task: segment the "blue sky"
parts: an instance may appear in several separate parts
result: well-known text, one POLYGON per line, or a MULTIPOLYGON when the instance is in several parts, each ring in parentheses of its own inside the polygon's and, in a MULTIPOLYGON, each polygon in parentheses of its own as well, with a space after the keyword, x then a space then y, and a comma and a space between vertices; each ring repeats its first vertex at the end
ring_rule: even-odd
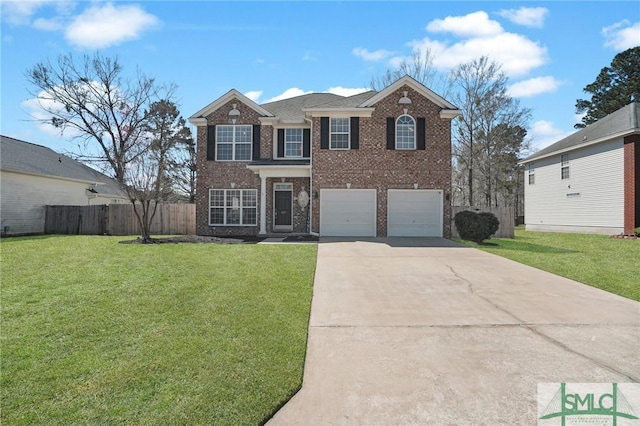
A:
POLYGON ((501 63, 510 80, 511 94, 533 111, 529 132, 533 147, 541 148, 575 131, 575 100, 585 96, 582 91, 619 52, 640 44, 640 8, 637 1, 613 2, 502 2, 498 1, 448 2, 362 2, 358 1, 328 2, 94 1, 0 0, 1 22, 1 133, 63 151, 74 150, 67 137, 32 120, 40 114, 31 98, 24 71, 41 61, 69 53, 79 56, 96 52, 118 58, 130 76, 138 69, 162 82, 178 84, 177 99, 183 116, 188 117, 234 87, 259 102, 315 91, 350 95, 366 89, 371 79, 413 52, 431 48, 438 70, 445 73, 457 64, 485 55, 501 63))

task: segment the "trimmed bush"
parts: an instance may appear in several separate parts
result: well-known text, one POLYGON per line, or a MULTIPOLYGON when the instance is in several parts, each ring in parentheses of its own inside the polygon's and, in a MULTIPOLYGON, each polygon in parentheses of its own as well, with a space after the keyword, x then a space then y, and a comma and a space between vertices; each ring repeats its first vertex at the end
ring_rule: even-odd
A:
POLYGON ((483 241, 490 238, 498 229, 499 225, 499 221, 495 215, 488 212, 476 213, 472 211, 461 211, 455 215, 454 222, 460 238, 466 240, 475 242, 479 244, 483 241))

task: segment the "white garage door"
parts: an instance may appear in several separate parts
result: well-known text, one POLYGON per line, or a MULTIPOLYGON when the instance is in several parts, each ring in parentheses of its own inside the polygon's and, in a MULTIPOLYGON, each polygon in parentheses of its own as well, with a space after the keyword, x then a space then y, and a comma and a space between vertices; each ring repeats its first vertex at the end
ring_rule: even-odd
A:
POLYGON ((394 190, 390 189, 388 192, 388 223, 387 236, 428 237, 442 237, 443 223, 442 190, 394 190))
POLYGON ((376 189, 320 189, 320 236, 361 236, 372 237, 376 236, 376 189))

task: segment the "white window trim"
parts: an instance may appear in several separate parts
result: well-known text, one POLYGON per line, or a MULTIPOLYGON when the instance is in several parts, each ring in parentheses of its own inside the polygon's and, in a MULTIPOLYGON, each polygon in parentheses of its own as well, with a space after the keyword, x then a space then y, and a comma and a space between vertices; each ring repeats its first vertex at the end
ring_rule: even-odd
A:
POLYGON ((395 149, 398 150, 406 150, 408 151, 417 149, 416 133, 417 131, 417 122, 415 118, 407 114, 402 114, 396 119, 395 126, 395 149), (398 145, 398 123, 400 119, 400 118, 405 117, 405 116, 410 118, 413 122, 413 147, 411 148, 399 148, 398 145))
POLYGON ((571 174, 570 171, 570 163, 569 154, 567 153, 565 154, 561 154, 561 180, 566 180, 570 179, 571 174), (564 177, 564 172, 565 168, 567 171, 567 177, 564 177), (566 158, 566 161, 563 160, 563 158, 566 158))
POLYGON ((350 150, 351 144, 351 133, 350 129, 351 125, 350 117, 330 117, 329 120, 329 149, 338 151, 345 150, 343 151, 350 150), (332 137, 331 139, 332 134, 348 134, 347 143, 347 148, 336 148, 332 147, 332 137), (348 128, 347 132, 331 132, 331 121, 337 119, 346 119, 348 124, 348 128))
POLYGON ((284 158, 288 158, 287 159, 291 158, 300 159, 305 158, 304 155, 304 129, 302 128, 285 128, 284 131, 284 158), (293 130, 301 130, 301 138, 300 142, 301 150, 300 149, 301 154, 299 156, 287 155, 287 132, 293 130))
POLYGON ((217 125, 215 131, 215 161, 224 162, 248 162, 252 160, 253 156, 253 125, 238 124, 240 125, 226 125, 217 125), (232 145, 232 159, 230 160, 227 159, 223 160, 218 159, 218 127, 233 127, 233 140, 231 143, 227 142, 222 142, 222 144, 228 145, 232 145), (238 143, 235 141, 236 135, 236 128, 245 126, 250 128, 251 134, 250 142, 246 142, 238 143), (236 152, 235 148, 236 144, 241 145, 250 145, 250 152, 249 159, 244 160, 236 160, 235 158, 236 152))
POLYGON ((534 163, 529 163, 528 167, 528 171, 527 180, 528 185, 534 185, 535 183, 535 167, 534 163), (532 176, 533 178, 533 183, 532 180, 532 176))
POLYGON ((222 188, 209 188, 209 199, 208 218, 209 226, 213 226, 236 227, 257 226, 259 218, 258 215, 258 198, 257 189, 244 189, 222 188), (240 191, 241 196, 240 203, 240 224, 227 224, 227 209, 229 208, 227 205, 227 191, 240 191), (225 224, 211 223, 211 208, 223 208, 224 212, 223 215, 225 224), (245 209, 256 209, 256 223, 248 224, 241 223, 243 219, 242 210, 245 209), (246 207, 242 206, 243 193, 251 191, 255 193, 256 205, 253 207, 246 207), (212 191, 224 191, 223 207, 211 205, 212 191))

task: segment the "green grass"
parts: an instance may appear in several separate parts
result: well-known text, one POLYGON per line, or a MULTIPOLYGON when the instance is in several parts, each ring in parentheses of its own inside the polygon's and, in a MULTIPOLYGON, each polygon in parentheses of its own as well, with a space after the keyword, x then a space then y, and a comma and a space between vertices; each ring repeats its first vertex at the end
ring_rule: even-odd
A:
POLYGON ((470 246, 565 277, 635 300, 640 300, 640 279, 638 273, 640 262, 640 240, 617 239, 602 235, 530 232, 516 228, 515 239, 491 239, 480 245, 466 241, 459 241, 470 246))
POLYGON ((0 245, 2 253, 1 425, 141 424, 258 424, 267 419, 301 387, 316 251, 315 245, 117 244, 124 237, 64 236, 3 239, 0 245))

